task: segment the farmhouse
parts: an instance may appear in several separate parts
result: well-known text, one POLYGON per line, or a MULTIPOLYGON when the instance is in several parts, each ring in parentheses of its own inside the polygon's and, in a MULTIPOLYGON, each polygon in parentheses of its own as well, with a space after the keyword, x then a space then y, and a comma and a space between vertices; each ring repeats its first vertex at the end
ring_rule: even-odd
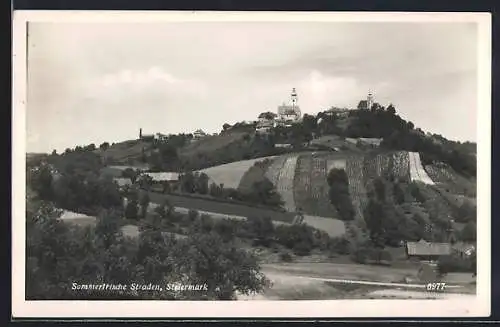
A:
POLYGON ((380 138, 359 138, 358 140, 363 144, 370 145, 376 147, 380 146, 382 139, 380 138))
POLYGON ((171 189, 174 188, 178 185, 179 179, 179 174, 175 172, 146 172, 141 175, 140 180, 142 180, 145 178, 150 178, 153 188, 158 188, 159 186, 163 192, 167 188, 171 189))
POLYGON ((475 253, 476 249, 474 245, 468 243, 461 242, 453 244, 452 249, 453 253, 457 254, 461 257, 469 257, 475 253))
POLYGON ((422 239, 417 242, 406 242, 406 254, 409 259, 414 259, 426 261, 434 261, 443 256, 451 255, 452 251, 450 243, 436 243, 428 242, 422 239))
POLYGON ((123 189, 128 186, 132 186, 132 180, 129 178, 124 178, 120 177, 118 178, 114 178, 113 181, 117 184, 120 189, 123 189))
POLYGON ((346 108, 342 108, 332 107, 324 112, 328 116, 333 116, 335 115, 343 118, 348 117, 350 110, 346 108))
POLYGON ((95 224, 97 219, 96 217, 91 216, 66 210, 65 209, 59 218, 59 219, 65 222, 82 226, 85 226, 95 224))
POLYGON ((345 140, 349 143, 357 145, 358 144, 359 144, 372 147, 377 147, 381 145, 382 139, 380 138, 346 138, 345 140))
POLYGON ((292 148, 292 145, 290 144, 275 144, 275 147, 278 148, 292 148))
POLYGON ((256 131, 259 133, 265 133, 269 132, 272 127, 273 129, 275 122, 276 114, 271 112, 264 112, 259 115, 256 127, 256 131))
POLYGON ((207 135, 203 130, 199 129, 198 129, 197 130, 193 132, 193 140, 198 141, 196 140, 201 140, 203 138, 207 136, 207 135))

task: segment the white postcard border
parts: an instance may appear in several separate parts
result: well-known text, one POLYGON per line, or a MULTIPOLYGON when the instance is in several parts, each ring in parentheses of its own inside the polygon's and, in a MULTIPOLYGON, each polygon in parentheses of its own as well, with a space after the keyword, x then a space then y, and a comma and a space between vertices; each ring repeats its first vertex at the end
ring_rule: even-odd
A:
POLYGON ((491 241, 490 237, 491 223, 491 154, 491 15, 487 13, 400 13, 393 12, 367 13, 342 12, 338 13, 232 12, 142 12, 96 11, 92 12, 78 11, 15 11, 13 15, 13 107, 12 124, 13 128, 12 161, 12 317, 105 318, 144 318, 148 317, 165 318, 173 317, 180 318, 266 317, 277 318, 377 317, 481 317, 490 315, 491 279, 491 241), (122 22, 237 21, 270 21, 389 22, 476 22, 478 27, 478 146, 477 150, 478 166, 477 186, 478 190, 477 267, 477 295, 474 300, 358 300, 306 301, 99 301, 25 301, 25 208, 26 86, 26 25, 27 21, 38 22, 122 22))

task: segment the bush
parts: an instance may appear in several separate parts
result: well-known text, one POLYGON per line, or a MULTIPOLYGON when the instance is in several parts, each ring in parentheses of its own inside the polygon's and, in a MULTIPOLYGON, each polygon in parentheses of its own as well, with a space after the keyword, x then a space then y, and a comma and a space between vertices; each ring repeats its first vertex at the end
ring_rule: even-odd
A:
POLYGON ((337 253, 342 255, 349 254, 349 242, 346 237, 342 236, 343 237, 337 237, 330 240, 330 243, 329 248, 331 252, 337 253))
POLYGON ((213 227, 214 231, 219 234, 224 242, 228 242, 232 240, 234 237, 234 233, 235 227, 233 223, 233 222, 228 219, 225 219, 221 220, 216 220, 213 227))
POLYGON ((313 237, 311 228, 305 225, 294 225, 288 226, 282 225, 276 227, 276 235, 278 243, 283 245, 292 250, 297 244, 302 243, 307 243, 312 245, 313 241, 313 237))
POLYGON ((369 257, 369 251, 367 248, 363 247, 356 249, 353 253, 351 257, 352 260, 357 263, 364 264, 366 263, 369 257))
POLYGON ((294 245, 293 250, 294 254, 298 256, 305 256, 310 254, 312 249, 312 245, 309 243, 305 241, 303 241, 294 245))
POLYGON ((256 247, 258 246, 262 246, 268 248, 272 245, 272 239, 264 237, 260 237, 255 239, 254 239, 252 243, 252 246, 256 247))
POLYGON ((454 256, 441 256, 438 261, 438 271, 440 275, 444 275, 450 272, 469 272, 474 273, 476 268, 474 258, 467 259, 454 256))
POLYGON ((380 253, 380 261, 391 262, 392 260, 392 256, 390 252, 386 250, 382 250, 380 253))
POLYGON ((281 261, 286 262, 292 262, 293 260, 293 259, 290 253, 286 252, 282 253, 281 252, 280 257, 281 261))

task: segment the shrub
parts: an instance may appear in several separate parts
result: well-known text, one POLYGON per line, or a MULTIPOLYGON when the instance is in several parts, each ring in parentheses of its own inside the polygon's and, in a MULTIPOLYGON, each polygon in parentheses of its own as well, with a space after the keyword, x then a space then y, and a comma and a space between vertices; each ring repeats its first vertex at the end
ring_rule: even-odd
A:
POLYGON ((354 262, 364 264, 367 262, 369 253, 368 249, 364 247, 363 247, 356 249, 353 253, 351 257, 354 262))
POLYGON ((349 242, 347 238, 343 236, 339 237, 337 237, 330 240, 330 243, 329 248, 332 252, 344 255, 349 253, 349 242))
POLYGON ((312 249, 312 245, 309 243, 305 241, 301 241, 301 242, 294 245, 293 250, 294 254, 298 256, 305 256, 310 254, 312 249))
POLYGON ((293 260, 293 259, 290 253, 286 252, 282 253, 281 252, 280 257, 281 261, 286 262, 292 262, 293 260))
POLYGON ((390 252, 386 250, 382 250, 380 253, 380 261, 392 262, 392 256, 390 252))
POLYGON ((259 238, 255 238, 252 243, 252 246, 256 247, 258 246, 262 246, 268 248, 272 245, 272 239, 264 237, 257 237, 259 238))
POLYGON ((474 272, 476 267, 475 266, 474 258, 467 259, 454 256, 441 256, 438 261, 438 271, 440 275, 444 275, 450 272, 474 272))
POLYGON ((200 213, 196 210, 189 210, 188 215, 190 221, 193 222, 198 218, 199 214, 200 213))
POLYGON ((235 227, 231 220, 225 219, 222 220, 218 220, 214 222, 213 228, 215 232, 219 234, 224 242, 228 242, 232 240, 234 237, 234 233, 235 227))

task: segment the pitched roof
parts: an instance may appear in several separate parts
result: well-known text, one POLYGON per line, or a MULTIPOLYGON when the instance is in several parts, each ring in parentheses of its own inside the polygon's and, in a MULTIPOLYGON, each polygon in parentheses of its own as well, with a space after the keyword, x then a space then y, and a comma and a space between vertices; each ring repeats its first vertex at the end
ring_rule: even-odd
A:
POLYGON ((179 177, 179 174, 175 172, 148 172, 146 173, 143 174, 149 176, 154 180, 152 181, 177 181, 179 177))
POLYGON ((448 243, 436 243, 428 242, 424 240, 420 240, 419 242, 407 242, 406 245, 408 255, 447 255, 451 254, 451 245, 448 243))
POLYGON ((460 242, 458 243, 453 244, 452 249, 455 251, 464 253, 469 254, 473 253, 475 250, 475 246, 472 244, 460 242))
POLYGON ((271 112, 265 112, 261 113, 258 117, 259 118, 272 119, 276 117, 277 115, 275 113, 271 112))
POLYGON ((132 185, 132 182, 130 178, 114 178, 113 180, 121 187, 127 185, 132 185))

